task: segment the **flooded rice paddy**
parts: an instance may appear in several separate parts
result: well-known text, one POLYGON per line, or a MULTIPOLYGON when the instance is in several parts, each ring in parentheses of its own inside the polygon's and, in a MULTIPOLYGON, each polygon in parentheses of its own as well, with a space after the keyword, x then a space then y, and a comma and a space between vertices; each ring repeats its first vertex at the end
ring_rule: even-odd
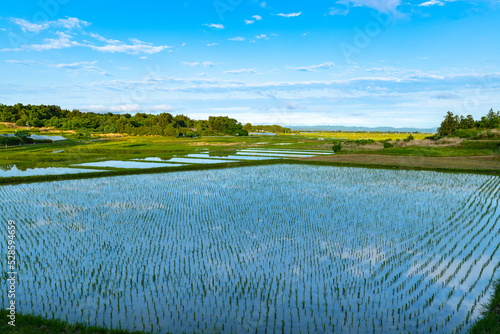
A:
MULTIPOLYGON (((294 165, 274 165, 253 167, 141 175, 2 186, 0 192, 2 202, 1 219, 15 219, 17 228, 19 280, 17 298, 19 311, 64 320, 108 327, 150 331, 154 333, 212 332, 235 333, 325 333, 397 333, 460 332, 479 315, 480 305, 487 300, 492 281, 500 266, 500 178, 495 176, 294 165)), ((1 294, 2 307, 7 307, 7 294, 1 294)))

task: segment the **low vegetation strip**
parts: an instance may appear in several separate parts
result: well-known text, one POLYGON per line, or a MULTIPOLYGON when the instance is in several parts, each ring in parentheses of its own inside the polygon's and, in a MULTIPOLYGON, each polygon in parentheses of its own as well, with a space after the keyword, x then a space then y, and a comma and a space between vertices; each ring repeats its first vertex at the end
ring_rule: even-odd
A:
POLYGON ((469 334, 474 334, 487 333, 496 334, 500 333, 500 279, 496 281, 493 295, 487 305, 485 305, 485 310, 482 317, 475 322, 473 324, 469 330, 469 334))
MULTIPOLYGON (((78 323, 72 324, 58 320, 47 319, 43 317, 26 314, 26 315, 17 313, 16 318, 15 327, 8 325, 6 321, 0 322, 0 333, 36 334, 42 333, 45 334, 57 334, 61 333, 72 334, 140 334, 145 332, 137 332, 139 331, 132 332, 125 330, 113 330, 105 328, 95 327, 91 327, 78 323)), ((7 319, 8 311, 4 310, 0 310, 0 319, 7 319)))

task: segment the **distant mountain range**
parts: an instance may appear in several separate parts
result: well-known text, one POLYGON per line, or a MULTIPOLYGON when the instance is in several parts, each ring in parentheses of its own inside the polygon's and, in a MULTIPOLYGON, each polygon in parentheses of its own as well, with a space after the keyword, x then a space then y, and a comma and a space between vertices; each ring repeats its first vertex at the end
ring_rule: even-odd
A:
POLYGON ((436 133, 438 129, 434 128, 429 128, 425 129, 417 128, 405 128, 383 127, 366 127, 346 126, 324 125, 318 125, 316 126, 289 126, 290 129, 294 131, 298 130, 299 131, 343 131, 347 132, 352 131, 361 132, 359 131, 372 132, 409 132, 432 133, 436 133))

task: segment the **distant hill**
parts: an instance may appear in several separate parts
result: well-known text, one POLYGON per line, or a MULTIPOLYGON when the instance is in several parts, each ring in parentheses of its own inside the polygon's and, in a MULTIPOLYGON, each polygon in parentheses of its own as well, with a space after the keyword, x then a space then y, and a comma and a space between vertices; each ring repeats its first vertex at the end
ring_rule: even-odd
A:
POLYGON ((293 131, 343 131, 347 132, 351 131, 362 132, 360 131, 369 132, 409 132, 432 133, 436 133, 438 129, 434 128, 421 129, 419 128, 405 128, 383 127, 366 127, 346 126, 324 125, 320 125, 316 126, 290 126, 289 128, 293 131))

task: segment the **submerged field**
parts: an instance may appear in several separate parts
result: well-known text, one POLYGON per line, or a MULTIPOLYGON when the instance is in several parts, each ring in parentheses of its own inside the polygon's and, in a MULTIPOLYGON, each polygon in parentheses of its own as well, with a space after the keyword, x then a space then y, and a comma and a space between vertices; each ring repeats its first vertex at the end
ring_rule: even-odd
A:
MULTIPOLYGON (((16 185, 0 187, 1 220, 16 219, 20 278, 17 298, 20 312, 108 327, 164 333, 199 332, 305 333, 310 332, 458 332, 479 315, 479 305, 486 301, 492 281, 500 266, 500 195, 500 178, 495 176, 294 165, 277 165, 200 171, 127 176, 16 185)), ((2 307, 8 306, 6 296, 2 293, 2 307)))

